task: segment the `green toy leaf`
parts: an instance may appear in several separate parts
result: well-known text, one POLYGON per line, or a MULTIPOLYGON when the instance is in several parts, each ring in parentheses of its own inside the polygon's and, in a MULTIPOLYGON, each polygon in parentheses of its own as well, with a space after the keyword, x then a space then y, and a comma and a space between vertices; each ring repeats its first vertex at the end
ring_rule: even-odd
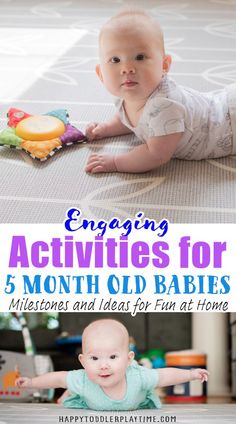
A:
POLYGON ((16 146, 18 146, 21 144, 22 140, 22 139, 15 134, 15 129, 13 128, 7 128, 1 132, 0 135, 0 144, 16 146))

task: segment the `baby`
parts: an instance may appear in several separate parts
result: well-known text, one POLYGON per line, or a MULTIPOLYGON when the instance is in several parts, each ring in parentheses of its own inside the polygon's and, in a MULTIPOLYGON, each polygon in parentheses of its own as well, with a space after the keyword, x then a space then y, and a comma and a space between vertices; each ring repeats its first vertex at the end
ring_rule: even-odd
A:
POLYGON ((85 170, 90 173, 109 172, 125 172, 136 173, 149 171, 169 161, 172 157, 190 160, 196 160, 221 157, 236 153, 236 83, 215 92, 203 93, 177 85, 168 75, 171 64, 171 56, 165 53, 162 31, 157 21, 140 9, 125 9, 109 20, 102 28, 99 39, 99 46, 100 64, 96 66, 96 73, 109 92, 117 98, 116 102, 117 112, 109 122, 103 123, 92 123, 87 127, 86 136, 91 141, 107 137, 133 133, 144 143, 139 145, 128 152, 117 156, 113 155, 94 154, 90 156, 85 170))
POLYGON ((167 368, 156 370, 143 367, 133 361, 134 353, 129 350, 129 336, 126 328, 118 321, 111 319, 100 319, 89 324, 85 329, 82 336, 82 354, 79 355, 79 359, 84 369, 65 372, 54 372, 33 378, 22 377, 16 378, 16 385, 21 388, 55 388, 59 387, 68 389, 63 401, 65 407, 98 410, 128 410, 154 408, 160 408, 162 404, 154 392, 155 388, 183 383, 194 380, 207 381, 209 373, 204 369, 183 370, 175 368, 167 368))

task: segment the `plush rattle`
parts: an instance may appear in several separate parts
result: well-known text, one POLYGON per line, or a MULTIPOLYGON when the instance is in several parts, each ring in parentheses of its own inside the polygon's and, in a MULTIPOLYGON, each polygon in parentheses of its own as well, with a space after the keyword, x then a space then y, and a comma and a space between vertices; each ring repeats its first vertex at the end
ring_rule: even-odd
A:
POLYGON ((24 150, 27 153, 34 159, 44 161, 53 155, 63 147, 80 143, 85 141, 85 135, 79 130, 70 124, 68 112, 64 109, 54 110, 43 115, 31 115, 19 109, 12 108, 7 112, 8 122, 8 127, 0 133, 0 145, 12 147, 24 150))

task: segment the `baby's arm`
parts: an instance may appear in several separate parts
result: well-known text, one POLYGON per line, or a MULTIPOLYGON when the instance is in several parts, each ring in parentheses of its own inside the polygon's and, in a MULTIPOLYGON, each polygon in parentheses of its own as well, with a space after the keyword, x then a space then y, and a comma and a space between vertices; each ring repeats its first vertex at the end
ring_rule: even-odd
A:
POLYGON ((94 173, 105 172, 125 172, 136 173, 145 172, 154 169, 163 164, 168 162, 171 159, 182 136, 182 133, 175 133, 169 135, 151 138, 147 140, 146 144, 139 145, 129 152, 128 153, 116 156, 108 155, 91 155, 85 168, 86 172, 94 173))
POLYGON ((121 121, 118 114, 116 114, 110 121, 102 123, 98 123, 96 122, 89 124, 87 128, 86 129, 86 137, 91 141, 107 137, 111 137, 121 135, 132 133, 131 132, 121 121))
POLYGON ((205 369, 198 369, 184 370, 176 368, 165 368, 161 369, 158 369, 158 378, 159 376, 158 386, 161 387, 170 386, 187 382, 194 380, 200 380, 203 384, 203 382, 208 380, 209 372, 205 369))
POLYGON ((39 376, 31 378, 25 377, 20 377, 16 379, 15 384, 17 386, 20 388, 33 389, 40 389, 61 388, 65 388, 66 390, 67 386, 66 380, 67 372, 65 371, 62 371, 58 372, 53 372, 49 373, 39 376))

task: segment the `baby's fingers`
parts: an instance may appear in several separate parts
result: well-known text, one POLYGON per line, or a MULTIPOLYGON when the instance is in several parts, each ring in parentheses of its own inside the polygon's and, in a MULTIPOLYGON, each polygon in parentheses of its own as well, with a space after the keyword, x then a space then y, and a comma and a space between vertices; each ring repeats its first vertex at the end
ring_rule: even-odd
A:
POLYGON ((206 370, 202 371, 201 370, 200 376, 201 374, 200 380, 202 383, 206 381, 208 381, 209 372, 206 370))
POLYGON ((85 169, 86 172, 89 172, 93 174, 102 172, 106 172, 106 170, 104 162, 104 158, 98 155, 94 154, 89 157, 87 165, 85 169))
POLYGON ((96 137, 96 133, 93 132, 95 131, 97 126, 98 126, 98 123, 94 122, 94 123, 89 124, 86 129, 85 133, 86 137, 90 140, 92 140, 96 137))
POLYGON ((20 377, 16 379, 15 382, 15 386, 19 387, 22 386, 23 383, 24 385, 25 379, 26 378, 20 377))
POLYGON ((99 160, 99 156, 96 154, 91 154, 88 159, 87 165, 91 164, 99 160))
POLYGON ((96 165, 92 168, 91 173, 93 174, 105 172, 107 171, 105 169, 104 166, 100 165, 96 165))
POLYGON ((89 158, 86 166, 85 169, 86 172, 92 172, 93 168, 101 164, 100 163, 98 156, 94 154, 95 155, 91 155, 89 158))
POLYGON ((204 373, 203 378, 203 382, 206 381, 208 381, 209 372, 205 372, 207 373, 204 373))

